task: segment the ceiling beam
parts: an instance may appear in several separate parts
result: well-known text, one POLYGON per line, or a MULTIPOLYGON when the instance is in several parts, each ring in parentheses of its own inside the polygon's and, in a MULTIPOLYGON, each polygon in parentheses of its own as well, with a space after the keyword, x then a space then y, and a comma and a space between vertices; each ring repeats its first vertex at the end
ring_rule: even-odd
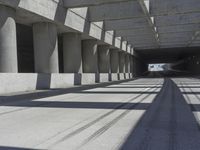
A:
POLYGON ((105 20, 105 29, 108 30, 112 30, 110 29, 117 30, 122 30, 138 28, 145 28, 149 27, 149 25, 147 19, 144 17, 140 18, 133 18, 129 19, 113 20, 105 20))
POLYGON ((199 0, 152 0, 150 1, 151 9, 150 14, 153 16, 167 15, 182 14, 189 13, 200 12, 200 5, 199 0))
POLYGON ((145 16, 138 2, 136 1, 126 1, 128 2, 123 2, 117 3, 107 4, 95 6, 90 6, 89 9, 89 17, 90 21, 94 21, 111 20, 129 19, 132 18, 143 17, 145 16))
POLYGON ((64 6, 68 8, 81 7, 96 6, 100 5, 109 4, 123 2, 132 1, 136 1, 134 0, 63 0, 64 4, 64 6))
POLYGON ((159 16, 155 17, 155 23, 157 27, 164 26, 178 25, 191 24, 199 24, 200 22, 200 13, 190 13, 186 14, 180 14, 176 15, 164 16, 159 16))
POLYGON ((152 17, 149 13, 150 8, 150 4, 149 0, 137 0, 139 3, 143 11, 143 12, 145 15, 150 27, 151 27, 151 30, 154 35, 155 40, 156 38, 157 44, 159 47, 159 35, 157 31, 156 27, 154 23, 154 17, 152 17))

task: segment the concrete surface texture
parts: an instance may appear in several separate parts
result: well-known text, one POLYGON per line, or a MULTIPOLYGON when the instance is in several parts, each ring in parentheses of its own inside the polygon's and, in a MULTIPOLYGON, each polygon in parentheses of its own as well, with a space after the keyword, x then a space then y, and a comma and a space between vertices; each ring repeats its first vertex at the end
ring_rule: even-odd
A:
POLYGON ((0 149, 23 150, 36 149, 72 150, 76 149, 93 150, 109 150, 113 149, 120 150, 200 150, 200 136, 199 125, 200 121, 199 106, 199 75, 200 55, 199 51, 200 43, 200 0, 194 0, 60 0, 0 0, 0 113, 0 149), (162 72, 148 72, 148 64, 166 63, 169 69, 162 72), (185 78, 169 78, 165 76, 185 76, 185 78), (194 79, 190 77, 196 75, 194 79))
POLYGON ((64 64, 64 72, 67 73, 82 73, 82 55, 81 48, 82 50, 81 43, 81 34, 77 33, 68 33, 63 36, 63 52, 64 58, 63 56, 64 64))
POLYGON ((121 73, 125 72, 125 56, 124 52, 120 52, 119 55, 119 72, 121 73))
POLYGON ((110 62, 111 72, 114 73, 119 73, 119 54, 117 50, 111 50, 110 53, 110 62))
POLYGON ((0 95, 9 93, 27 91, 31 91, 43 89, 57 89, 71 87, 79 85, 84 85, 95 84, 101 82, 117 81, 127 79, 131 79, 133 78, 132 74, 117 73, 107 74, 109 73, 101 74, 103 73, 98 74, 90 73, 80 73, 82 74, 76 73, 67 73, 59 74, 55 73, 51 74, 31 73, 1 73, 0 76, 1 85, 0 88, 0 95))
POLYGON ((83 61, 83 69, 84 73, 97 73, 99 72, 98 65, 98 58, 97 45, 97 41, 95 40, 84 40, 82 44, 83 61))
POLYGON ((110 72, 110 51, 109 46, 99 46, 98 49, 98 54, 99 58, 98 56, 99 68, 99 72, 102 73, 106 73, 110 72))
POLYGON ((199 101, 198 97, 200 80, 183 78, 165 79, 160 78, 154 79, 145 78, 141 79, 112 84, 91 86, 80 89, 75 89, 58 94, 50 92, 44 96, 30 93, 14 95, 4 95, 7 101, 1 102, 0 117, 2 121, 0 125, 0 141, 1 149, 53 149, 57 150, 76 149, 92 150, 95 149, 104 150, 117 149, 130 150, 134 149, 138 150, 155 149, 169 150, 173 149, 180 150, 198 150, 200 145, 199 140, 200 136, 199 125, 199 101))
POLYGON ((9 8, 5 6, 0 5, 0 12, 1 16, 0 23, 0 72, 5 72, 16 73, 18 72, 17 59, 17 48, 16 37, 16 33, 15 14, 15 10, 11 8, 9 8))
POLYGON ((57 73, 59 72, 58 59, 58 53, 57 30, 55 25, 50 23, 37 23, 33 25, 34 48, 35 64, 35 71, 39 73, 57 73))

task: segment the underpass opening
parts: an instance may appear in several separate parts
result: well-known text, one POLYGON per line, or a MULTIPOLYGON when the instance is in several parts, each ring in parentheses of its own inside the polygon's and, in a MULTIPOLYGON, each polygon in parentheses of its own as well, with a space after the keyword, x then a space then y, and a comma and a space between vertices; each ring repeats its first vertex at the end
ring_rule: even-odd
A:
POLYGON ((165 69, 165 65, 167 68, 166 64, 148 64, 148 71, 151 72, 164 71, 165 69))
POLYGON ((189 76, 189 77, 193 76, 195 77, 200 75, 199 67, 200 63, 200 56, 199 47, 181 47, 179 48, 167 48, 147 49, 138 49, 136 50, 141 60, 145 60, 144 61, 148 66, 148 70, 144 75, 144 76, 149 77, 182 77, 189 76))

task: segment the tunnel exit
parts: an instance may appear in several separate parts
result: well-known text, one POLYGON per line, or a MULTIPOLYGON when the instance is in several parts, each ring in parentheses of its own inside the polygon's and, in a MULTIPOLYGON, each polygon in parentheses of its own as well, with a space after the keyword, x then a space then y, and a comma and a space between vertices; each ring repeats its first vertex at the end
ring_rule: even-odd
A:
POLYGON ((156 72, 163 71, 167 70, 168 66, 167 68, 168 65, 164 63, 160 63, 158 64, 148 64, 148 71, 151 72, 156 72))

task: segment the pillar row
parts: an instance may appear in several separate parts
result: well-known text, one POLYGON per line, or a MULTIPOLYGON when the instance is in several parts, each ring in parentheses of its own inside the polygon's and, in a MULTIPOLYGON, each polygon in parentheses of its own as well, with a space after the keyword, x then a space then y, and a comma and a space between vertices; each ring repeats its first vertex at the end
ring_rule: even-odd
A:
POLYGON ((67 33, 63 35, 63 49, 64 69, 64 73, 82 73, 82 60, 81 43, 81 34, 79 33, 67 33))
POLYGON ((110 73, 110 53, 109 46, 103 45, 99 46, 98 47, 98 58, 99 72, 102 73, 110 73))
POLYGON ((125 73, 125 53, 123 52, 119 52, 119 72, 121 73, 125 73))
POLYGON ((111 73, 119 73, 119 51, 117 49, 113 49, 111 50, 110 51, 110 61, 111 73))
POLYGON ((57 73, 59 72, 58 57, 57 33, 57 29, 55 25, 51 23, 37 23, 33 25, 33 29, 34 47, 35 67, 35 71, 38 73, 57 73))
POLYGON ((17 53, 17 48, 16 35, 16 31, 15 14, 15 10, 6 6, 0 5, 0 72, 11 73, 16 73, 18 72, 17 53))
POLYGON ((98 73, 98 58, 97 45, 97 41, 95 40, 83 40, 82 43, 82 50, 83 66, 83 72, 86 73, 98 73))
POLYGON ((129 54, 125 54, 125 73, 130 73, 130 59, 129 54))

